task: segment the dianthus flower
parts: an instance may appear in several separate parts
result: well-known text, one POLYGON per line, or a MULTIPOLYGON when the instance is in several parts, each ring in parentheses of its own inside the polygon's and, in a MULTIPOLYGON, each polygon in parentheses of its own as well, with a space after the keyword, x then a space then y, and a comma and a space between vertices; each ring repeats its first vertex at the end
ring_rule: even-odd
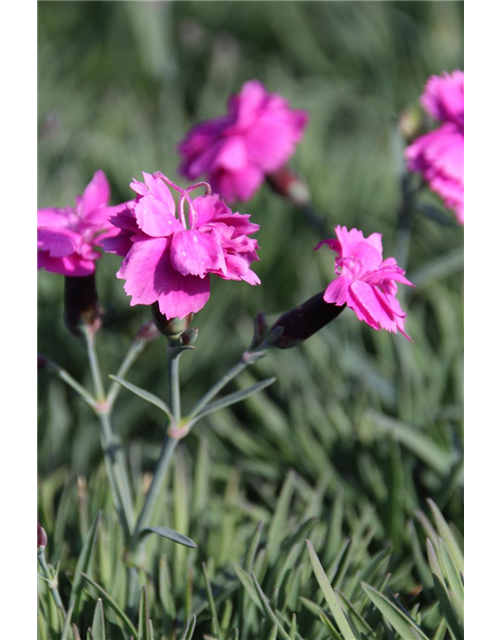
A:
POLYGON ((300 140, 308 120, 308 114, 304 111, 291 109, 287 101, 277 94, 267 92, 257 79, 244 83, 240 93, 229 98, 227 115, 208 120, 194 127, 179 145, 179 151, 183 159, 179 172, 189 179, 195 179, 201 175, 206 175, 214 190, 229 202, 249 200, 265 180, 266 175, 280 169, 292 155, 296 145, 300 140))
POLYGON ((38 268, 68 276, 84 277, 93 274, 95 270, 95 261, 102 255, 96 249, 98 241, 107 235, 116 233, 116 229, 109 221, 109 216, 118 209, 107 205, 110 194, 109 184, 103 171, 99 170, 95 174, 81 196, 77 196, 75 208, 47 208, 39 209, 37 222, 38 268))
POLYGON ((130 186, 137 194, 137 198, 112 217, 111 222, 121 230, 116 236, 105 239, 102 244, 105 250, 125 257, 117 277, 125 280, 124 290, 131 298, 131 305, 150 305, 157 302, 161 313, 168 319, 177 317, 182 318, 201 309, 207 303, 210 293, 210 273, 227 280, 243 280, 252 285, 260 284, 260 280, 248 265, 259 258, 256 252, 258 248, 257 240, 248 237, 260 228, 249 220, 250 216, 232 212, 217 194, 212 194, 209 184, 200 183, 183 190, 160 173, 153 174, 143 173, 144 183, 134 180, 130 186), (207 187, 207 194, 191 199, 190 192, 201 186, 207 187), (177 205, 168 186, 181 194, 177 205), (186 204, 188 208, 187 221, 184 210, 186 204))
POLYGON ((328 239, 318 243, 316 250, 325 243, 339 255, 335 260, 335 272, 337 276, 327 287, 323 296, 324 301, 340 306, 345 305, 354 310, 358 318, 377 330, 381 328, 395 333, 399 332, 410 339, 403 329, 406 315, 402 310, 396 298, 397 290, 397 283, 413 286, 411 282, 404 277, 405 271, 397 265, 396 260, 392 257, 382 260, 382 235, 375 232, 365 239, 362 232, 354 228, 349 230, 345 227, 336 226, 335 231, 338 239, 328 239))
POLYGON ((441 196, 446 206, 453 210, 459 223, 463 224, 464 220, 464 73, 457 70, 450 74, 446 73, 441 76, 432 76, 427 82, 421 103, 430 115, 443 123, 439 128, 416 139, 407 149, 405 154, 408 161, 408 168, 421 174, 434 192, 441 196))

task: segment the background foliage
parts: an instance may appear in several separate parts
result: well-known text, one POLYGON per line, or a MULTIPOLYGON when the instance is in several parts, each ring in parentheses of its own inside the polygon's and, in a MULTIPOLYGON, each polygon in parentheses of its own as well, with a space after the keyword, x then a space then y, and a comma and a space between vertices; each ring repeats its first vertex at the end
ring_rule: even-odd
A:
MULTIPOLYGON (((330 632, 313 605, 330 612, 320 593, 304 541, 309 534, 327 573, 377 635, 360 627, 360 637, 406 637, 374 608, 360 581, 383 590, 384 576, 390 572, 389 587, 408 609, 419 604, 424 631, 434 633, 440 620, 431 573, 422 553, 429 496, 449 521, 455 546, 460 547, 463 528, 462 464, 463 346, 463 229, 437 223, 416 212, 407 255, 408 276, 418 287, 403 294, 412 341, 368 328, 348 312, 296 350, 275 353, 255 365, 235 383, 241 386, 276 374, 277 382, 257 397, 204 419, 182 446, 159 519, 197 541, 196 552, 165 541, 149 543, 148 597, 156 635, 183 628, 191 613, 199 614, 193 639, 212 633, 202 561, 217 595, 230 591, 215 607, 219 617, 219 637, 272 637, 274 628, 249 577, 252 566, 267 596, 289 627, 296 612, 300 638, 352 637, 335 622, 330 632), (257 522, 264 521, 256 562, 248 555, 257 522), (247 591, 235 572, 234 562, 246 569, 247 591)), ((405 259, 404 231, 398 227, 404 144, 396 125, 403 109, 417 101, 428 75, 463 67, 463 7, 462 3, 222 2, 45 2, 39 4, 39 206, 70 205, 100 167, 110 178, 114 203, 130 198, 130 179, 159 169, 175 180, 178 161, 175 146, 194 122, 223 113, 227 96, 253 77, 310 113, 310 124, 291 164, 308 180, 316 207, 331 235, 337 223, 383 233, 385 254, 405 259)), ((259 223, 261 288, 213 279, 211 301, 195 318, 200 331, 195 353, 185 355, 180 369, 184 404, 189 405, 235 361, 250 341, 253 317, 263 308, 271 319, 326 287, 333 272, 332 255, 311 250, 323 236, 305 215, 264 187, 252 201, 238 207, 259 223)), ((48 561, 60 564, 60 592, 69 594, 78 557, 94 516, 102 509, 92 576, 120 603, 123 579, 118 534, 105 481, 97 424, 91 412, 59 381, 39 375, 39 448, 40 516, 49 536, 48 561)), ((98 287, 107 314, 99 345, 104 371, 115 374, 134 332, 149 315, 147 308, 132 307, 114 275, 120 261, 109 255, 98 263, 98 287)), ((139 501, 163 438, 161 413, 124 390, 117 401, 116 422, 128 447, 130 467, 139 501)), ((85 354, 62 324, 63 277, 39 272, 39 350, 69 370, 78 379, 90 383, 85 354)), ((165 348, 159 339, 148 348, 129 375, 131 382, 166 397, 165 348)), ((89 587, 78 623, 82 632, 93 621, 96 593, 89 587)), ((111 612, 106 608, 108 638, 122 637, 111 612)), ((49 605, 41 585, 44 619, 49 605)), ((441 206, 424 192, 421 200, 441 206)))

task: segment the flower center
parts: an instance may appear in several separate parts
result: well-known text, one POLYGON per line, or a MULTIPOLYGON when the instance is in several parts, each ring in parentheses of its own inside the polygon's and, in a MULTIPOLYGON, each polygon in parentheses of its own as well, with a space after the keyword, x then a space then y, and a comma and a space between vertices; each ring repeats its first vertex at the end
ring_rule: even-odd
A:
POLYGON ((335 272, 338 276, 342 275, 346 275, 354 279, 358 278, 361 274, 363 270, 363 264, 362 260, 353 256, 348 257, 335 258, 335 272))

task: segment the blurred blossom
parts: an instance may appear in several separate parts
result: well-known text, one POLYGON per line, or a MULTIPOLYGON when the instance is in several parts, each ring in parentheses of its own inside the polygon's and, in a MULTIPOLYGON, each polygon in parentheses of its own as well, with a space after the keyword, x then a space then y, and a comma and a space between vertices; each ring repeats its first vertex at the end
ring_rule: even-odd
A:
POLYGON ((432 76, 427 82, 421 102, 426 111, 434 118, 443 122, 439 128, 418 138, 405 150, 409 169, 422 174, 432 190, 441 196, 446 206, 453 210, 459 223, 463 224, 464 220, 464 73, 457 70, 450 74, 445 73, 441 76, 432 76))
POLYGON ((323 296, 325 302, 341 306, 345 305, 354 310, 358 318, 377 330, 381 328, 394 333, 401 332, 406 338, 410 339, 403 329, 406 315, 402 310, 396 298, 397 290, 397 283, 413 286, 411 282, 404 277, 405 271, 398 266, 394 258, 382 259, 382 235, 374 232, 366 239, 362 232, 354 228, 349 230, 345 227, 336 226, 335 231, 338 239, 328 239, 319 243, 316 249, 325 244, 339 255, 335 260, 335 272, 337 276, 328 286, 323 296))
POLYGON ((210 186, 203 182, 183 190, 159 172, 153 175, 143 172, 144 182, 133 181, 130 186, 137 194, 137 198, 112 217, 111 222, 120 230, 116 236, 105 238, 102 244, 105 250, 125 257, 117 276, 125 281, 124 289, 131 298, 131 305, 158 303, 159 313, 170 319, 178 317, 182 319, 204 307, 210 295, 209 273, 227 280, 243 280, 253 285, 260 284, 258 277, 249 267, 257 259, 258 240, 249 237, 259 229, 258 225, 250 222, 250 216, 232 212, 219 196, 211 193, 210 186), (207 187, 208 194, 191 199, 190 192, 201 186, 207 187), (180 193, 179 203, 175 202, 169 187, 180 193), (183 209, 186 204, 188 209, 187 220, 183 209))
POLYGON ((244 84, 240 93, 232 96, 228 102, 228 113, 195 126, 179 145, 179 151, 183 159, 180 168, 180 173, 190 179, 194 179, 201 175, 206 175, 214 190, 229 202, 249 200, 265 180, 266 175, 276 171, 284 165, 294 152, 296 144, 301 140, 309 115, 304 111, 292 110, 286 100, 277 94, 267 93, 263 85, 256 79, 244 84))
POLYGON ((37 548, 45 548, 47 545, 47 537, 45 531, 38 521, 37 522, 37 548))
POLYGON ((64 209, 50 208, 39 209, 37 222, 38 268, 43 268, 48 271, 70 276, 82 277, 95 273, 95 262, 102 255, 96 250, 98 240, 118 232, 109 221, 109 216, 121 207, 107 207, 110 194, 109 184, 103 171, 98 170, 81 196, 76 196, 76 204, 74 208, 66 207, 64 209))

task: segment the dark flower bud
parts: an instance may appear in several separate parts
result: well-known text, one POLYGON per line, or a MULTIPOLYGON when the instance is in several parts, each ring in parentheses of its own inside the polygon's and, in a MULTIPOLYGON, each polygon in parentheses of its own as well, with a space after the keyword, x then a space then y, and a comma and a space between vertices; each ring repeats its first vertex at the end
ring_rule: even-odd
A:
POLYGON ((152 306, 153 320, 159 332, 165 336, 171 341, 177 340, 186 329, 188 329, 194 317, 192 312, 182 319, 178 317, 170 319, 167 319, 161 312, 157 301, 152 306))
POLYGON ((299 207, 307 206, 311 201, 309 186, 298 176, 286 166, 277 171, 267 175, 267 180, 272 189, 277 193, 288 200, 293 204, 299 207))
POLYGON ((254 332, 251 344, 250 343, 249 351, 255 348, 262 343, 268 334, 268 330, 266 318, 264 312, 261 311, 254 320, 254 332))
POLYGON ((291 348, 299 344, 317 332, 334 319, 343 311, 346 305, 340 306, 323 301, 324 292, 320 292, 299 306, 281 315, 271 328, 269 336, 270 346, 282 349, 291 348))
POLYGON ((45 548, 47 545, 47 537, 45 532, 43 528, 37 520, 37 548, 45 548))
POLYGON ((185 331, 183 332, 180 338, 183 346, 188 346, 194 344, 198 336, 199 329, 194 327, 190 327, 185 331))
POLYGON ((81 329, 82 325, 87 325, 94 333, 100 329, 101 323, 102 311, 99 305, 95 283, 95 273, 84 277, 65 276, 64 309, 64 319, 67 327, 72 334, 78 336, 82 336, 81 329))

